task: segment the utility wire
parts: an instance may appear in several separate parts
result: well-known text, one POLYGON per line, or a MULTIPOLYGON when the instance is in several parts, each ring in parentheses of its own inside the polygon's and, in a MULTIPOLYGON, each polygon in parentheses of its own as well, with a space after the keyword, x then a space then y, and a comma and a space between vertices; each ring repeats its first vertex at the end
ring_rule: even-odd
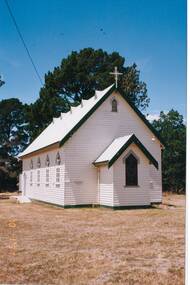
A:
POLYGON ((22 42, 25 49, 30 60, 32 65, 39 80, 42 86, 43 86, 43 82, 41 77, 36 66, 27 46, 23 37, 17 23, 12 11, 11 10, 10 6, 8 2, 8 0, 4 0, 8 10, 10 16, 13 22, 15 27, 22 42))

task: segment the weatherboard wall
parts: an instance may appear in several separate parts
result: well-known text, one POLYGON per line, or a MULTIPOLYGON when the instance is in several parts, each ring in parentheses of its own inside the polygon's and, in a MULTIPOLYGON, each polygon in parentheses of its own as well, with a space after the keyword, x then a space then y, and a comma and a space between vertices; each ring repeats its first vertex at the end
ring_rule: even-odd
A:
POLYGON ((149 174, 149 161, 143 153, 136 145, 132 144, 118 159, 113 166, 113 171, 114 179, 113 177, 114 185, 114 203, 113 201, 114 206, 135 206, 150 205, 150 197, 149 174), (138 186, 126 186, 125 167, 125 157, 130 150, 134 153, 138 159, 138 186))
MULTIPOLYGON (((115 93, 108 98, 102 104, 73 135, 63 146, 65 154, 66 175, 65 180, 65 204, 68 205, 85 204, 98 203, 97 198, 97 169, 92 164, 116 137, 123 136, 134 133, 137 137, 145 146, 151 154, 155 157, 159 164, 159 171, 155 168, 152 170, 153 174, 151 179, 153 185, 157 185, 157 195, 160 197, 162 189, 161 188, 161 174, 157 175, 160 170, 160 142, 155 137, 152 141, 153 135, 152 133, 136 114, 133 110, 119 94, 115 93), (114 97, 118 100, 118 112, 111 112, 111 102, 114 97)), ((148 184, 150 182, 147 177, 148 184)), ((146 187, 150 187, 147 183, 146 187)), ((107 195, 110 195, 108 190, 107 195)), ((153 196, 157 199, 156 195, 153 196)))
POLYGON ((162 180, 161 167, 162 169, 161 160, 161 154, 160 152, 159 167, 159 171, 155 171, 155 169, 153 165, 149 165, 149 174, 150 194, 150 198, 152 203, 154 202, 158 203, 162 202, 162 180))
POLYGON ((99 204, 101 205, 113 207, 114 204, 113 199, 114 188, 113 187, 113 167, 109 168, 108 169, 107 165, 103 165, 99 168, 100 170, 99 174, 100 172, 99 181, 100 181, 99 186, 99 204))
MULTIPOLYGON (((63 183, 58 190, 53 186, 55 175, 55 170, 56 166, 55 159, 57 150, 53 150, 45 152, 40 155, 36 155, 32 156, 34 167, 34 172, 37 170, 36 165, 38 156, 40 156, 41 162, 42 177, 44 176, 45 170, 45 159, 47 154, 49 155, 51 172, 51 187, 47 190, 43 185, 44 181, 41 186, 31 188, 28 183, 27 191, 30 197, 41 200, 60 204, 60 202, 66 205, 91 204, 98 203, 98 187, 97 168, 92 164, 116 137, 128 135, 134 133, 137 137, 159 163, 159 171, 154 167, 151 171, 151 184, 152 190, 151 199, 156 201, 160 199, 162 191, 161 186, 161 172, 160 143, 156 138, 152 141, 153 134, 137 115, 134 111, 119 94, 114 92, 102 104, 69 139, 59 150, 61 157, 63 183), (116 98, 118 105, 118 112, 111 112, 111 103, 113 98, 116 98)), ((23 158, 23 170, 28 172, 27 177, 30 171, 30 158, 23 158)), ((101 198, 111 202, 110 192, 105 189, 105 193, 101 198)), ((150 172, 147 180, 150 184, 150 172)), ((75 111, 73 107, 73 112, 75 111)))
POLYGON ((23 160, 23 180, 25 180, 25 183, 23 183, 23 187, 25 187, 25 191, 23 188, 23 191, 29 198, 38 200, 55 204, 64 205, 64 199, 65 177, 65 171, 64 154, 62 150, 55 149, 46 153, 39 154, 23 160), (58 150, 61 158, 61 164, 56 166, 56 156, 58 150), (56 170, 58 167, 60 170, 60 180, 58 184, 56 181, 56 170), (50 161, 50 165, 48 168, 46 165, 46 157, 48 153, 50 161), (41 166, 39 168, 37 165, 37 161, 40 157, 41 166), (47 181, 47 177, 46 170, 50 171, 49 172, 49 181, 47 181), (31 158, 33 162, 33 169, 30 168, 31 158), (40 180, 37 179, 40 172, 40 180), (32 175, 32 180, 31 178, 32 175))

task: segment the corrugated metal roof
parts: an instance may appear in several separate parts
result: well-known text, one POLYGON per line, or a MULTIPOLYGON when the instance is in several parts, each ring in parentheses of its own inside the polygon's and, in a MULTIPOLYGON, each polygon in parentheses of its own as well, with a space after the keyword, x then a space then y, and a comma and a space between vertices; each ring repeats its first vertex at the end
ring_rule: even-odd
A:
POLYGON ((112 161, 111 160, 116 154, 127 142, 133 135, 134 134, 130 134, 130 135, 125 136, 114 139, 114 140, 107 148, 96 160, 94 163, 95 164, 106 162, 112 161))
POLYGON ((135 135, 136 134, 130 134, 125 136, 114 139, 114 140, 106 149, 96 160, 96 161, 92 163, 96 166, 100 165, 104 163, 108 164, 108 168, 112 166, 113 164, 128 147, 133 143, 137 145, 138 147, 144 154, 154 166, 158 169, 159 166, 157 161, 146 148, 139 140, 135 135))
POLYGON ((21 153, 20 153, 18 157, 22 157, 38 150, 46 147, 55 143, 57 143, 64 139, 64 138, 79 122, 102 98, 106 94, 108 93, 110 89, 115 85, 113 83, 112 85, 102 91, 95 91, 95 96, 87 100, 82 100, 82 104, 76 107, 72 107, 70 112, 65 113, 61 113, 61 116, 57 118, 54 118, 52 122, 34 141, 21 153))

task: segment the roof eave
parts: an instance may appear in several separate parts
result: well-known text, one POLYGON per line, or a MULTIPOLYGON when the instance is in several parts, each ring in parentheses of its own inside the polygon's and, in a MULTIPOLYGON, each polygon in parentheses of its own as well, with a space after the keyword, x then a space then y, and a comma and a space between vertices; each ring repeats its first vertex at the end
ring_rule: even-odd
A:
POLYGON ((114 163, 128 147, 133 143, 135 143, 140 149, 153 165, 158 169, 158 163, 157 161, 144 146, 137 138, 134 134, 129 138, 129 139, 118 151, 108 163, 108 168, 110 168, 114 163))
POLYGON ((34 155, 44 151, 47 149, 47 150, 51 149, 55 147, 59 147, 59 142, 56 142, 51 144, 36 150, 22 155, 22 153, 18 155, 18 159, 23 160, 21 159, 26 158, 32 155, 34 155))
POLYGON ((80 127, 96 110, 109 96, 115 89, 115 85, 113 85, 111 89, 94 105, 89 111, 71 130, 60 142, 59 145, 60 147, 75 133, 80 127))
POLYGON ((142 120, 146 125, 152 132, 155 135, 162 145, 163 149, 165 147, 165 143, 163 139, 157 131, 146 118, 134 104, 135 103, 132 103, 124 92, 118 87, 117 89, 115 88, 127 102, 130 106, 142 120))
POLYGON ((106 161, 97 162, 93 162, 93 165, 97 167, 103 165, 105 165, 109 163, 109 160, 104 160, 106 161))
POLYGON ((138 109, 129 99, 123 91, 119 88, 117 87, 116 89, 115 83, 110 90, 95 104, 92 108, 72 129, 64 138, 60 141, 59 146, 61 146, 77 131, 80 127, 96 110, 109 96, 109 95, 115 91, 118 91, 124 99, 130 106, 141 119, 145 124, 152 132, 155 135, 164 148, 165 144, 159 133, 158 133, 150 123, 145 117, 138 109))

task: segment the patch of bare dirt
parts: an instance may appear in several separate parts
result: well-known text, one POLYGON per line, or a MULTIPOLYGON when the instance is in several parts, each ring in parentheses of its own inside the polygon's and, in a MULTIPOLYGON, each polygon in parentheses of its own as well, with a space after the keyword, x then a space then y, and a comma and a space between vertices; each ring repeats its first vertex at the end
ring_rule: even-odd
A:
POLYGON ((184 205, 185 197, 181 195, 170 196, 164 196, 163 204, 174 205, 173 211, 169 208, 159 208, 116 211, 98 208, 88 209, 64 209, 41 204, 17 204, 9 200, 0 200, 0 284, 7 284, 98 284, 149 284, 173 285, 184 284, 184 205))

